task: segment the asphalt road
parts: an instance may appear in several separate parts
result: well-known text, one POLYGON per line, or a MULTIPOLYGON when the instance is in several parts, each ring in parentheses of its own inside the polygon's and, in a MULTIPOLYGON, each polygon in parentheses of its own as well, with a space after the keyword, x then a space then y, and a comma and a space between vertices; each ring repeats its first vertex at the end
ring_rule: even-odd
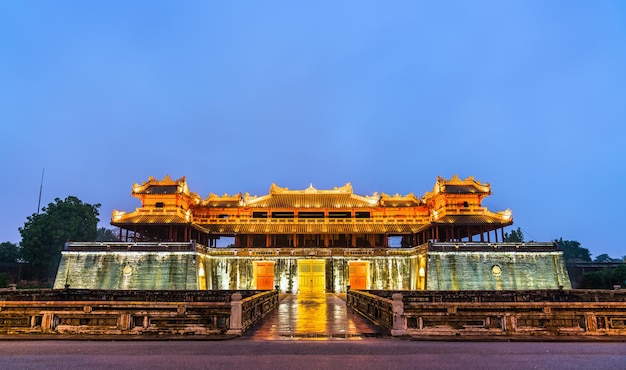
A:
POLYGON ((388 338, 377 338, 353 340, 260 340, 241 338, 222 341, 85 341, 61 340, 23 341, 19 340, 0 341, 0 369, 251 369, 437 369, 626 369, 626 344, 622 342, 613 343, 565 342, 482 342, 406 341, 388 338))

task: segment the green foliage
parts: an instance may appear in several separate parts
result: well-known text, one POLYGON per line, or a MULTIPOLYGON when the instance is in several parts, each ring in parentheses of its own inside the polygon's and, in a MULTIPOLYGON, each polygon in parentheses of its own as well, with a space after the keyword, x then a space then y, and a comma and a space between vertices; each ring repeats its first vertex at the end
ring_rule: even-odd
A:
POLYGON ((604 268, 602 270, 584 273, 582 277, 582 288, 589 289, 612 289, 614 285, 626 286, 626 264, 622 264, 615 268, 604 268))
POLYGON ((118 234, 113 230, 102 227, 97 229, 97 234, 96 241, 118 241, 119 239, 118 234))
POLYGON ((5 272, 0 272, 0 288, 7 288, 8 286, 8 274, 5 272))
POLYGON ((55 203, 51 203, 42 209, 42 213, 29 216, 23 227, 19 229, 22 239, 21 245, 23 258, 34 266, 42 269, 49 277, 53 277, 60 260, 60 253, 66 241, 95 241, 97 236, 98 210, 100 204, 93 205, 85 203, 72 195, 63 200, 56 198, 55 203))
POLYGON ((520 228, 518 226, 517 230, 512 230, 510 234, 507 232, 505 232, 504 239, 505 242, 517 242, 521 243, 524 242, 524 237, 522 232, 520 228))
POLYGON ((566 262, 571 261, 586 261, 591 262, 591 256, 590 251, 586 248, 581 247, 581 244, 577 241, 563 240, 561 237, 558 241, 558 248, 564 252, 564 258, 566 262))
POLYGON ((623 260, 621 259, 616 259, 612 258, 607 254, 601 254, 594 259, 594 262, 598 262, 602 263, 607 262, 620 262, 623 260))
POLYGON ((7 242, 0 243, 0 262, 16 262, 19 257, 19 249, 17 245, 13 243, 7 242))

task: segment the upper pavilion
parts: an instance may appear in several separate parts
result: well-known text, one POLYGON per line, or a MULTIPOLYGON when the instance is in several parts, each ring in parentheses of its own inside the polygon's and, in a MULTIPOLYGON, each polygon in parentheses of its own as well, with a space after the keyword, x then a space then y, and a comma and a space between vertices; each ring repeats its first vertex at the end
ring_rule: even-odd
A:
POLYGON ((412 193, 404 195, 374 194, 367 196, 354 194, 351 184, 326 190, 317 189, 312 186, 301 190, 292 190, 272 184, 267 195, 252 196, 247 193, 217 195, 212 193, 203 199, 196 193, 189 191, 185 176, 175 180, 166 175, 161 181, 152 177, 141 184, 133 184, 132 195, 141 200, 141 207, 132 212, 113 211, 111 224, 120 227, 120 238, 129 241, 196 241, 207 246, 215 246, 221 237, 234 237, 234 247, 389 247, 390 237, 400 237, 402 247, 419 245, 427 242, 466 241, 496 242, 505 238, 503 228, 513 223, 511 210, 493 212, 482 206, 482 198, 491 195, 491 186, 471 178, 461 179, 455 175, 450 180, 438 177, 432 190, 419 198, 412 193))

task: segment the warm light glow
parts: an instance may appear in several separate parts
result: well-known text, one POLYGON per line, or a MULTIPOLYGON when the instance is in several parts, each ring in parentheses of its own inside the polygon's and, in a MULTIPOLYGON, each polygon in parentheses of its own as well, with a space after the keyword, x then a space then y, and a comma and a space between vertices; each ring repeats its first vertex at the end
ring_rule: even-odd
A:
POLYGON ((198 275, 199 277, 203 277, 205 276, 205 272, 204 268, 202 264, 200 264, 198 271, 198 275))
POLYGON ((113 212, 113 221, 119 221, 126 213, 127 212, 115 210, 113 212))
POLYGON ((512 211, 509 209, 508 209, 503 212, 503 218, 506 220, 510 220, 512 216, 512 211))
POLYGON ((433 210, 433 217, 435 220, 438 219, 438 212, 435 210, 433 210))
POLYGON ((420 267, 419 270, 418 274, 419 274, 420 277, 424 277, 425 275, 425 271, 424 267, 420 267))

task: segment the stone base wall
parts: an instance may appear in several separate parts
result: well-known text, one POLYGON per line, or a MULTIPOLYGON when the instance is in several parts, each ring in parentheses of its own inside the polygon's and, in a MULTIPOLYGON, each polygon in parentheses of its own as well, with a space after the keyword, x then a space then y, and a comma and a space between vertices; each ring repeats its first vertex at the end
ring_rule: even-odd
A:
POLYGON ((109 289, 132 290, 194 290, 201 289, 197 271, 200 254, 196 252, 162 251, 158 252, 140 251, 64 251, 54 284, 54 289, 63 289, 67 285, 73 289, 109 289))
POLYGON ((410 248, 207 248, 193 243, 71 243, 63 254, 54 285, 54 289, 72 288, 89 289, 152 290, 233 290, 256 289, 255 262, 274 262, 274 284, 282 291, 295 293, 299 291, 298 262, 304 260, 324 261, 325 271, 324 290, 328 292, 345 292, 350 284, 350 264, 356 261, 367 265, 366 289, 406 290, 515 290, 572 288, 562 255, 551 244, 537 243, 519 246, 511 243, 491 246, 486 243, 441 243, 410 248))
POLYGON ((470 251, 438 252, 428 251, 427 281, 426 290, 521 290, 544 289, 571 289, 571 284, 561 251, 535 251, 531 252, 517 251, 470 251))

